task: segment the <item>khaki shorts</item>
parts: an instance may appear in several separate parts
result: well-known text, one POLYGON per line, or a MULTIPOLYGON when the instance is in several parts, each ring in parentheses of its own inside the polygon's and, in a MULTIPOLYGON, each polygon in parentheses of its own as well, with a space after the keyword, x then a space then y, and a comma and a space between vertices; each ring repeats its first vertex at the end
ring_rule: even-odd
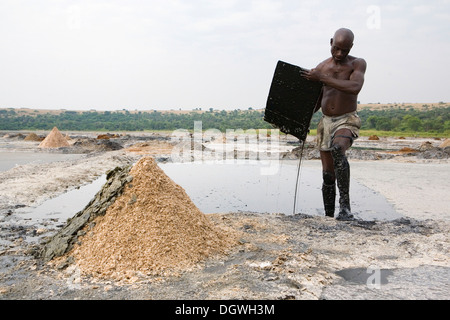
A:
POLYGON ((320 151, 330 151, 333 139, 335 134, 337 130, 345 128, 351 130, 354 139, 359 138, 359 130, 361 126, 361 120, 355 111, 340 116, 332 117, 324 115, 323 116, 318 125, 317 132, 317 144, 320 151))

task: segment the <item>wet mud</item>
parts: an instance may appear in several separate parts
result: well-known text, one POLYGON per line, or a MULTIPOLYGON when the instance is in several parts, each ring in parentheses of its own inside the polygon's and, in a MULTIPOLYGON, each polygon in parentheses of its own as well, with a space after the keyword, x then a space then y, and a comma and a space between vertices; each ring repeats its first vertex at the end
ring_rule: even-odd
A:
MULTIPOLYGON (((239 244, 226 256, 208 258, 192 270, 169 276, 137 276, 119 281, 83 276, 71 263, 55 265, 44 261, 39 254, 47 242, 65 227, 67 221, 51 216, 37 221, 19 214, 20 210, 39 205, 49 199, 89 183, 114 168, 127 166, 137 161, 143 154, 123 150, 137 143, 134 139, 122 143, 123 149, 88 153, 79 158, 49 163, 31 163, 20 165, 0 173, 0 299, 213 299, 332 299, 449 299, 449 278, 450 221, 434 216, 429 219, 400 202, 401 208, 407 208, 403 217, 391 220, 373 220, 340 221, 324 216, 310 215, 303 212, 296 215, 243 212, 208 214, 208 218, 216 225, 231 228, 239 233, 239 244), (418 218, 408 217, 409 212, 418 218)), ((378 177, 374 181, 385 186, 392 186, 396 167, 389 171, 393 159, 377 160, 377 165, 364 166, 365 160, 356 161, 352 174, 378 177)), ((442 158, 424 159, 417 156, 395 155, 398 165, 415 161, 415 165, 431 166, 437 170, 447 168, 442 158)), ((25 148, 21 141, 6 140, 6 148, 25 148)), ((423 183, 421 192, 427 194, 427 186, 432 186, 432 182, 423 183)), ((160 153, 161 158, 167 159, 167 154, 160 153)), ((403 178, 411 180, 414 176, 403 178)), ((424 177, 418 176, 420 182, 424 177)))
MULTIPOLYGON (((215 224, 228 226, 240 232, 240 244, 228 256, 204 261, 194 270, 167 277, 136 277, 121 281, 115 281, 81 276, 77 269, 66 265, 57 267, 44 264, 31 256, 40 246, 32 245, 16 246, 16 250, 7 250, 0 253, 2 271, 0 290, 3 299, 212 299, 370 299, 374 298, 389 299, 448 299, 449 272, 448 261, 448 225, 429 221, 420 222, 409 219, 381 222, 365 222, 361 221, 343 222, 331 218, 302 215, 272 215, 245 213, 230 214, 215 214, 208 216, 215 224), (377 271, 380 277, 370 278, 377 271), (414 275, 415 282, 407 276, 414 275)), ((24 236, 36 232, 30 229, 16 229, 24 236)))

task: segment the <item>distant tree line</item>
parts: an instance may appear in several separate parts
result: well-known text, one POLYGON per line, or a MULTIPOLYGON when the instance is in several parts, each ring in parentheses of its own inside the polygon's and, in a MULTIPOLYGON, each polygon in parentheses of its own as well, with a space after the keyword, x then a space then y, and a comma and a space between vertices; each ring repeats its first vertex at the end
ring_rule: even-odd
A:
POLYGON ((193 111, 186 113, 151 111, 145 111, 130 112, 126 110, 118 111, 106 111, 102 112, 92 111, 81 112, 73 111, 65 111, 58 115, 50 113, 36 113, 34 116, 29 114, 25 115, 16 113, 13 109, 4 109, 0 111, 0 130, 49 130, 56 126, 61 130, 96 131, 132 131, 155 130, 175 130, 180 128, 190 130, 194 128, 194 121, 202 121, 202 128, 207 129, 214 128, 223 131, 230 129, 237 128, 246 130, 249 129, 272 128, 269 124, 263 121, 263 112, 252 110, 216 111, 212 110, 203 112, 193 111))
POLYGON ((443 133, 450 133, 450 107, 441 107, 425 110, 420 110, 411 108, 407 109, 395 109, 375 110, 365 109, 358 112, 363 122, 362 129, 373 129, 383 131, 390 131, 403 132, 401 131, 414 132, 443 133))
MULTIPOLYGON (((59 114, 50 113, 22 114, 18 113, 13 109, 0 109, 0 130, 50 130, 56 125, 60 130, 81 131, 132 131, 155 130, 175 130, 180 128, 190 130, 194 129, 194 121, 202 121, 203 130, 214 128, 224 132, 228 129, 269 129, 273 127, 263 120, 264 112, 260 110, 250 110, 219 111, 211 109, 204 112, 193 111, 185 113, 153 111, 145 111, 130 112, 126 110, 118 111, 87 111, 83 112, 73 111, 65 111, 59 114)), ((373 110, 365 109, 357 111, 362 121, 362 129, 400 132, 405 131, 439 133, 450 133, 450 107, 442 107, 426 110, 395 108, 397 109, 373 110)), ((313 116, 310 129, 315 129, 321 116, 320 111, 313 116)))

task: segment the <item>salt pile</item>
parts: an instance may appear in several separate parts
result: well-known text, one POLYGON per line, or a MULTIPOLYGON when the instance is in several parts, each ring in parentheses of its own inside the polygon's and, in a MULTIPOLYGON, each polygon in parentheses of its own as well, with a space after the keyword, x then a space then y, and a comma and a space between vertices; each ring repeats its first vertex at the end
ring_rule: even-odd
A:
POLYGON ((448 138, 443 142, 441 143, 439 147, 442 148, 442 149, 450 146, 450 139, 448 138))
POLYGON ((70 145, 67 140, 55 126, 50 133, 47 136, 39 145, 40 148, 53 148, 66 147, 70 145))
POLYGON ((95 219, 95 226, 90 229, 86 227, 86 234, 79 238, 82 244, 77 244, 68 255, 73 256, 82 273, 100 277, 109 277, 119 279, 129 278, 130 274, 165 275, 191 268, 197 263, 212 255, 225 253, 237 242, 233 232, 214 225, 208 217, 199 210, 191 200, 182 187, 173 182, 157 165, 154 159, 150 157, 144 157, 130 169, 130 174, 133 178, 131 182, 126 185, 123 192, 106 211, 106 214, 95 219))
POLYGON ((31 133, 27 135, 24 139, 24 141, 42 141, 44 140, 35 133, 31 133))

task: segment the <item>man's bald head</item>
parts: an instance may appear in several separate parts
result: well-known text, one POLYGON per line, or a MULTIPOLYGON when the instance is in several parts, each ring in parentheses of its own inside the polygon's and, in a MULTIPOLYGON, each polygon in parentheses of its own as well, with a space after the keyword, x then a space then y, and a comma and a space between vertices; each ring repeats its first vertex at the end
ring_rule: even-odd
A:
POLYGON ((334 43, 343 43, 347 45, 353 45, 354 38, 354 34, 353 33, 350 29, 344 28, 339 28, 335 33, 332 40, 333 40, 334 43))
POLYGON ((335 33, 332 39, 330 40, 332 56, 336 62, 340 62, 345 60, 349 53, 353 45, 354 35, 352 31, 346 28, 339 28, 335 33))

